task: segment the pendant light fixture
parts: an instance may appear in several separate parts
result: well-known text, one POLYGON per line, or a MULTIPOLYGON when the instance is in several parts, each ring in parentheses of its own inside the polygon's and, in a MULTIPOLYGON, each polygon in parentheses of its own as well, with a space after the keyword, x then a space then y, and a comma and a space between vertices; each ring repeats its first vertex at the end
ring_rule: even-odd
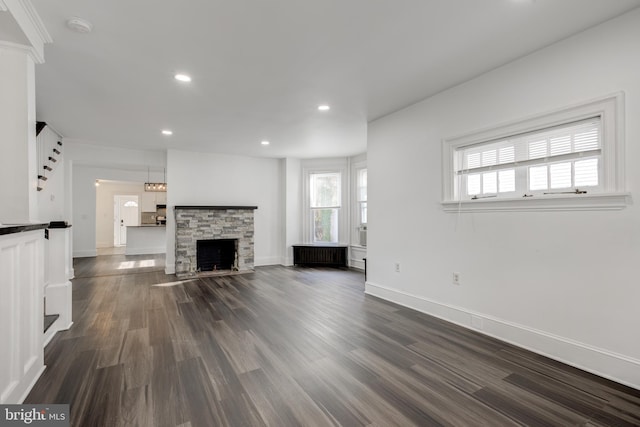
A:
POLYGON ((158 183, 154 183, 150 182, 150 169, 148 166, 148 177, 147 181, 144 185, 146 193, 147 192, 166 192, 167 187, 166 180, 166 167, 164 170, 164 182, 158 183))

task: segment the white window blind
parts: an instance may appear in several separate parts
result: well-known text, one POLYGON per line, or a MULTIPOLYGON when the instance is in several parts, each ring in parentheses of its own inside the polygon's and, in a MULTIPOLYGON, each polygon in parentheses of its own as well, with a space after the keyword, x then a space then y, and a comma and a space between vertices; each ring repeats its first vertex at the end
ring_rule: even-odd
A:
POLYGON ((602 133, 600 116, 587 119, 482 143, 465 146, 456 150, 454 158, 454 169, 462 198, 497 197, 515 197, 519 193, 523 194, 534 192, 544 193, 581 191, 594 190, 601 184, 600 171, 602 151, 602 133))

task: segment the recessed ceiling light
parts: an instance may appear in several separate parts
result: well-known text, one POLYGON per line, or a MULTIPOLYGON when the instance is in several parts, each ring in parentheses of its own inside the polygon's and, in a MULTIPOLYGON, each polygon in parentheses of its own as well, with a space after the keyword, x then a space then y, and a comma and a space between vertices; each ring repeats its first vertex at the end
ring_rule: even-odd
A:
POLYGON ((191 82, 191 80, 192 80, 190 76, 185 74, 177 74, 173 77, 177 80, 183 82, 191 82))
POLYGON ((266 140, 262 140, 264 141, 261 141, 261 145, 266 146, 270 144, 270 142, 266 140))
POLYGON ((90 33, 93 27, 91 23, 83 18, 76 17, 72 17, 67 20, 66 24, 68 28, 75 32, 82 33, 90 33))
POLYGON ((319 111, 326 111, 330 110, 330 106, 328 105, 319 105, 318 108, 319 111))
POLYGON ((171 135, 174 133, 170 130, 164 129, 166 130, 162 130, 162 134, 165 135, 171 135))

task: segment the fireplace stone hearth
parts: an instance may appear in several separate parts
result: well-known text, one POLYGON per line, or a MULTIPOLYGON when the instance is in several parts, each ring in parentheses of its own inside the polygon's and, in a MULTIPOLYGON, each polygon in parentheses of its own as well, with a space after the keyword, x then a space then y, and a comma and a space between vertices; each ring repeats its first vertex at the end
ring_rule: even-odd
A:
POLYGON ((254 267, 254 210, 258 208, 254 206, 175 206, 176 236, 175 254, 176 258, 176 277, 183 278, 199 274, 197 263, 197 240, 237 239, 238 271, 251 271, 254 267))

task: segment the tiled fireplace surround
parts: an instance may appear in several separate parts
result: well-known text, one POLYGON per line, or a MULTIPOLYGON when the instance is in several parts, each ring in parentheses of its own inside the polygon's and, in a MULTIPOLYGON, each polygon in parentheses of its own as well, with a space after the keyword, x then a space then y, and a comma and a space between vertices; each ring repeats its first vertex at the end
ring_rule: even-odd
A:
POLYGON ((196 242, 200 240, 223 239, 238 239, 238 263, 239 271, 253 270, 254 264, 254 211, 257 206, 175 206, 176 235, 175 254, 175 273, 178 278, 184 278, 196 274, 196 242))

